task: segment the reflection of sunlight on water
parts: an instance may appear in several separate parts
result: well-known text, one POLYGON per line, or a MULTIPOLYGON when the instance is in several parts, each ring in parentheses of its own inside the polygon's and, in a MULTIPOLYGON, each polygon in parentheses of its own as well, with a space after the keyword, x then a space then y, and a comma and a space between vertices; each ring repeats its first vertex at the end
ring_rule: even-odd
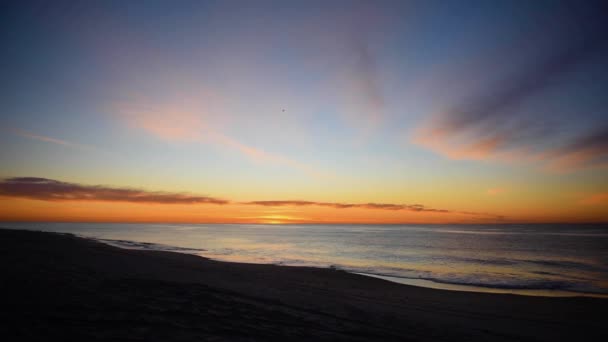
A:
POLYGON ((171 225, 167 225, 166 228, 175 229, 173 230, 182 231, 191 231, 197 229, 197 227, 193 226, 181 226, 171 225))

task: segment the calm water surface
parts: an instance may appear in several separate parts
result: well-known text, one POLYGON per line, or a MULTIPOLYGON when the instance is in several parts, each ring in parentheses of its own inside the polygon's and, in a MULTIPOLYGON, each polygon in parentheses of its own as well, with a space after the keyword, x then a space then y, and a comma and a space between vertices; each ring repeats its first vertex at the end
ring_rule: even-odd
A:
POLYGON ((416 285, 451 289, 545 295, 588 294, 608 295, 608 226, 604 225, 253 225, 241 224, 225 225, 203 224, 118 224, 96 223, 0 223, 0 227, 72 233, 127 248, 170 250, 196 254, 218 260, 298 266, 333 267, 353 272, 379 276, 387 279, 416 285))

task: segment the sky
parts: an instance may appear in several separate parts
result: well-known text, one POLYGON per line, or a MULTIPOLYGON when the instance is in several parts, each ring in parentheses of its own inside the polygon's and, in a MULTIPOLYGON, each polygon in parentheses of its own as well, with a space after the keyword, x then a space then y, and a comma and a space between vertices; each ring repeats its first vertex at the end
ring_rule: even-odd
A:
POLYGON ((608 222, 608 35, 607 8, 603 2, 579 1, 25 1, 5 2, 1 5, 0 108, 0 221, 176 222, 243 223, 445 223, 608 222))

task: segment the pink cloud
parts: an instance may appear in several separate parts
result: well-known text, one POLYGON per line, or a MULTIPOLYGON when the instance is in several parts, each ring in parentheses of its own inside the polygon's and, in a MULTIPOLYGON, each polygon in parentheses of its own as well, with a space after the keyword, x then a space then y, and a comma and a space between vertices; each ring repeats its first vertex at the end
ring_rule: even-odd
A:
POLYGON ((419 127, 413 135, 412 142, 429 149, 436 153, 455 160, 473 160, 506 163, 537 163, 545 170, 553 172, 571 172, 584 169, 608 167, 608 127, 581 133, 578 137, 569 140, 557 146, 543 147, 541 141, 536 142, 520 143, 517 132, 483 132, 475 128, 459 129, 431 122, 425 126, 419 127))
MULTIPOLYGON (((115 107, 115 111, 119 119, 134 128, 143 130, 163 140, 170 141, 210 144, 227 147, 239 153, 256 162, 264 162, 287 166, 301 171, 313 177, 324 177, 326 174, 310 166, 293 159, 245 144, 237 139, 224 134, 207 123, 214 116, 222 116, 223 110, 216 105, 203 103, 208 97, 204 92, 198 96, 192 95, 169 101, 161 101, 150 99, 143 99, 120 104, 115 107), (196 97, 203 98, 202 102, 196 97)), ((217 102, 217 98, 210 99, 217 102)))
POLYGON ((592 206, 597 205, 608 204, 608 192, 603 192, 605 193, 597 193, 589 195, 583 198, 579 201, 579 204, 592 206))
POLYGON ((488 195, 493 196, 503 194, 507 191, 506 190, 505 188, 491 188, 486 191, 486 192, 488 195))
POLYGON ((584 26, 568 15, 547 17, 534 29, 514 37, 511 41, 500 42, 502 47, 479 57, 483 63, 467 68, 461 75, 477 82, 472 86, 462 87, 460 83, 453 93, 459 94, 457 98, 447 97, 449 102, 442 103, 439 112, 417 127, 411 140, 416 144, 452 159, 477 160, 508 163, 517 162, 537 164, 546 170, 564 172, 608 166, 608 127, 605 121, 598 121, 594 115, 568 108, 569 113, 554 105, 560 101, 556 97, 550 98, 549 93, 572 84, 574 71, 594 73, 595 60, 605 59, 606 51, 605 35, 601 33, 606 21, 595 13, 585 18, 584 26), (511 65, 508 73, 500 71, 503 65, 511 65), (567 28, 575 21, 577 30, 567 28), (554 25, 563 21, 569 25, 554 25))

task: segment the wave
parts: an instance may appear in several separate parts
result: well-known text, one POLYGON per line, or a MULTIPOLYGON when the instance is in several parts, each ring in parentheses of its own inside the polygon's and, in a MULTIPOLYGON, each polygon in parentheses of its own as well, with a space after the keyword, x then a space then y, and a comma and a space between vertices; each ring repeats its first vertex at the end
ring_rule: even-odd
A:
MULTIPOLYGON (((501 281, 496 282, 479 280, 475 280, 468 278, 444 278, 440 276, 431 277, 427 276, 415 277, 409 277, 381 272, 375 272, 367 270, 363 271, 350 268, 343 268, 333 265, 329 268, 335 269, 339 269, 354 273, 366 275, 415 281, 422 280, 438 284, 453 285, 468 287, 472 290, 476 288, 480 289, 513 290, 532 290, 537 291, 542 290, 551 292, 552 291, 568 292, 573 294, 590 295, 608 295, 608 289, 594 286, 586 282, 554 281, 548 280, 535 280, 501 281)), ((443 289, 451 289, 449 286, 443 289)))
POLYGON ((568 279, 554 279, 561 274, 546 272, 530 272, 542 277, 521 276, 517 276, 506 274, 498 276, 485 273, 471 273, 467 274, 449 273, 444 273, 403 268, 383 268, 355 267, 344 265, 333 264, 328 266, 329 268, 342 270, 353 273, 364 274, 374 276, 387 277, 408 280, 423 280, 438 284, 454 285, 490 289, 515 290, 530 290, 563 291, 582 294, 599 294, 604 295, 608 294, 608 288, 594 285, 592 280, 578 277, 568 277, 568 279), (541 278, 546 275, 549 278, 541 278))
POLYGON ((103 243, 117 247, 128 249, 145 250, 164 251, 184 253, 191 254, 198 254, 207 250, 203 249, 199 249, 180 247, 161 244, 145 242, 139 242, 127 240, 118 240, 108 239, 92 238, 92 240, 98 241, 103 243))

